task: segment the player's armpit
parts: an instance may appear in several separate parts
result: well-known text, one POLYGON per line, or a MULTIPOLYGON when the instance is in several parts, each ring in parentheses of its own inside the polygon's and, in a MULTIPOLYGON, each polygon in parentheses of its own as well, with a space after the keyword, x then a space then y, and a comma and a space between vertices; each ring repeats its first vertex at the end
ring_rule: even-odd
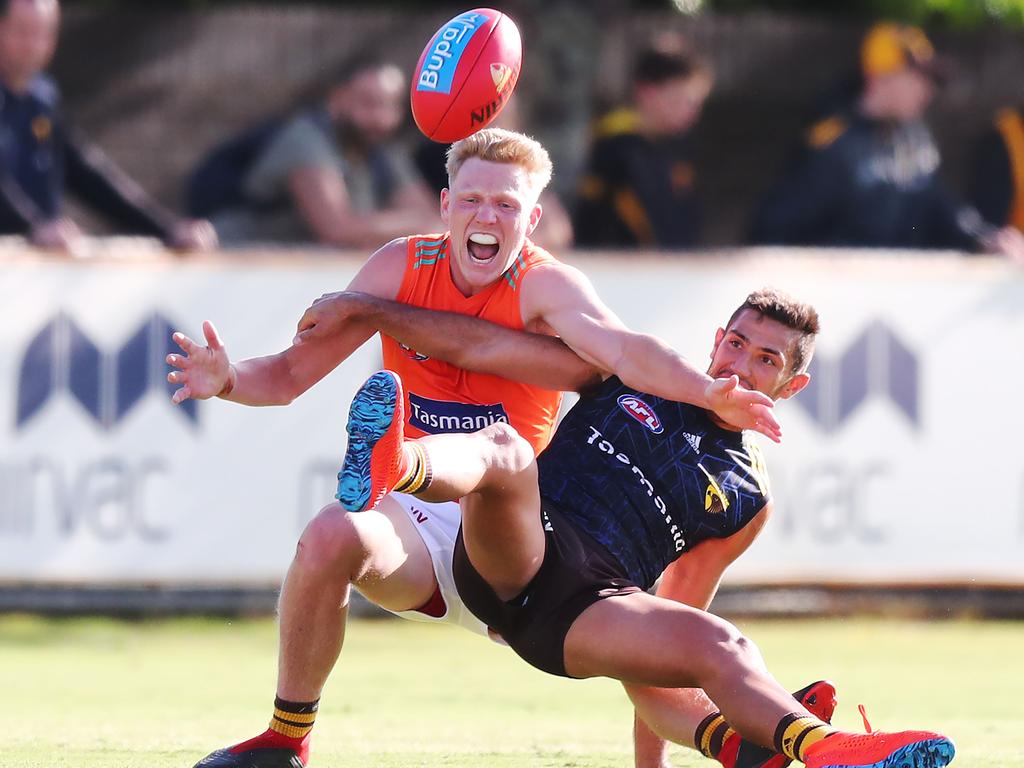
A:
POLYGON ((688 605, 706 610, 717 592, 722 577, 725 571, 753 542, 761 532, 772 511, 772 504, 768 503, 739 531, 726 538, 706 540, 673 562, 664 572, 657 588, 658 596, 678 601, 688 605))

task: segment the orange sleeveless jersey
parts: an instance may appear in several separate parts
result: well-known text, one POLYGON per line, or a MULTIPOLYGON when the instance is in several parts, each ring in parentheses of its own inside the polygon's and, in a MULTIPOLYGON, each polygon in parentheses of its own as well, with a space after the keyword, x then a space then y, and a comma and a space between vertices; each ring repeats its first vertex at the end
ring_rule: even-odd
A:
MULTIPOLYGON (((515 382, 493 375, 466 371, 444 362, 422 355, 381 334, 384 365, 401 376, 406 394, 406 435, 413 437, 428 434, 475 431, 497 421, 508 421, 539 453, 549 443, 561 401, 561 393, 515 382)), ((514 329, 523 330, 519 292, 523 276, 536 265, 556 261, 552 255, 528 242, 518 258, 495 283, 476 295, 465 298, 452 281, 450 261, 450 237, 446 234, 409 237, 405 273, 396 301, 413 306, 454 312, 480 318, 514 329)))

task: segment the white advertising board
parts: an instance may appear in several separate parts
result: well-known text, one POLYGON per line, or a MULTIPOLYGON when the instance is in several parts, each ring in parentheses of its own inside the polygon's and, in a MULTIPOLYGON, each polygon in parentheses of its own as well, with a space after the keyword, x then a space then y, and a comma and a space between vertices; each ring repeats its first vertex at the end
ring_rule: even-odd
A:
MULTIPOLYGON (((359 260, 300 259, 70 263, 17 259, 0 265, 0 582, 270 586, 280 582, 304 524, 332 497, 349 397, 380 360, 373 342, 287 408, 249 408, 216 400, 183 408, 171 404, 164 380, 170 330, 180 328, 197 337, 202 319, 214 319, 234 359, 270 353, 287 347, 304 307, 323 292, 343 288, 359 266, 359 260)), ((823 322, 811 389, 778 408, 785 432, 783 445, 766 445, 777 512, 759 540, 730 570, 729 583, 984 583, 1024 585, 1024 413, 1017 394, 1024 374, 1024 273, 992 260, 815 257, 783 259, 762 253, 756 257, 730 256, 682 261, 630 257, 577 259, 607 301, 633 328, 658 334, 703 366, 716 330, 752 287, 774 284, 817 304, 823 322)))

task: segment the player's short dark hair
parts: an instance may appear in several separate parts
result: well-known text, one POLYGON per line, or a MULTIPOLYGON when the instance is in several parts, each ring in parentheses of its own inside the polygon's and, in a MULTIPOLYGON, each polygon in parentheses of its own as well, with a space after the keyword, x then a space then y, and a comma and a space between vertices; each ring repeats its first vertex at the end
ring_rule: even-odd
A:
POLYGON ((710 68, 702 58, 689 48, 685 41, 677 38, 664 38, 649 45, 640 51, 633 64, 632 78, 633 84, 659 85, 675 79, 687 79, 698 76, 710 77, 710 68))
POLYGON ((742 311, 749 309, 801 333, 795 345, 791 368, 792 373, 803 373, 809 364, 813 353, 816 336, 820 329, 818 313, 812 305, 800 301, 779 290, 772 288, 763 288, 750 293, 744 302, 734 311, 726 327, 730 328, 742 311))

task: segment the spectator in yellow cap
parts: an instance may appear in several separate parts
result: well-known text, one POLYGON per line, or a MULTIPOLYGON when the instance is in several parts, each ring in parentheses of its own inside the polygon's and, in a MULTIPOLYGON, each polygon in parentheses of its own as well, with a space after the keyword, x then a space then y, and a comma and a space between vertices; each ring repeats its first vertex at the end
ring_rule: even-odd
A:
POLYGON ((948 63, 938 56, 922 29, 891 23, 879 23, 868 31, 861 48, 862 86, 853 103, 814 124, 804 138, 804 147, 793 167, 771 191, 756 216, 752 233, 755 242, 770 244, 894 248, 931 248, 1001 252, 1024 262, 1024 237, 1016 230, 987 223, 976 210, 956 198, 939 178, 940 154, 923 116, 948 72, 948 63))

